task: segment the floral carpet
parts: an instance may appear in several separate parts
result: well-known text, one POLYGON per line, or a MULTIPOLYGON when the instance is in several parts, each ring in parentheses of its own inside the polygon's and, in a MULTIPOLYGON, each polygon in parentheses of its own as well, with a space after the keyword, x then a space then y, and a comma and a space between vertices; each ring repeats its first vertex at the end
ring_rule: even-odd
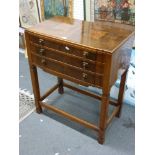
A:
POLYGON ((35 109, 34 99, 32 98, 34 98, 32 94, 31 96, 28 91, 27 93, 25 90, 21 90, 20 88, 19 93, 19 121, 21 122, 23 120, 32 113, 35 109))

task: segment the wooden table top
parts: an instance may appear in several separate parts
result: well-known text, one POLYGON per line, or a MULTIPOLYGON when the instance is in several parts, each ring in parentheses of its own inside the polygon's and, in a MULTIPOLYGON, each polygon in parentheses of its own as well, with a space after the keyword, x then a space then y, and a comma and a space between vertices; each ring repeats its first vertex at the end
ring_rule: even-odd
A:
POLYGON ((37 25, 30 28, 27 30, 29 31, 49 37, 51 37, 56 39, 68 41, 73 43, 78 44, 100 50, 101 51, 112 53, 124 43, 134 33, 134 26, 122 24, 121 23, 105 22, 90 22, 67 18, 65 17, 55 17, 38 24, 37 25))

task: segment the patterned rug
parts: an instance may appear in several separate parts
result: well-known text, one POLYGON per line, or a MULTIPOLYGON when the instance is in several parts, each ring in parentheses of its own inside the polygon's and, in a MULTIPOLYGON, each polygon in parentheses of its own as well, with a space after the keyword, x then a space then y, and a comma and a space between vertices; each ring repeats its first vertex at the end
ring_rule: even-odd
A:
POLYGON ((20 89, 19 90, 19 122, 20 122, 30 115, 35 109, 34 98, 34 96, 29 93, 30 92, 20 89))

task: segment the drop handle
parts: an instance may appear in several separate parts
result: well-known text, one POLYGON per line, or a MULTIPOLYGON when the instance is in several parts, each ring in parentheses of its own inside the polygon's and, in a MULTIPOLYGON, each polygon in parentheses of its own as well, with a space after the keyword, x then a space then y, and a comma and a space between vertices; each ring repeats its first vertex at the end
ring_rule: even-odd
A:
POLYGON ((65 46, 65 49, 68 51, 71 49, 67 46, 65 46))
POLYGON ((84 69, 88 66, 88 63, 87 62, 83 62, 82 64, 84 69))
POLYGON ((44 66, 46 63, 45 59, 42 59, 41 62, 44 66))
POLYGON ((43 39, 39 39, 39 43, 41 44, 45 41, 43 39))
POLYGON ((83 73, 82 75, 83 79, 87 79, 87 77, 88 77, 86 73, 83 73))
POLYGON ((40 49, 39 52, 42 56, 44 53, 44 49, 40 49))
POLYGON ((86 58, 88 56, 88 52, 84 51, 83 54, 84 57, 86 58))

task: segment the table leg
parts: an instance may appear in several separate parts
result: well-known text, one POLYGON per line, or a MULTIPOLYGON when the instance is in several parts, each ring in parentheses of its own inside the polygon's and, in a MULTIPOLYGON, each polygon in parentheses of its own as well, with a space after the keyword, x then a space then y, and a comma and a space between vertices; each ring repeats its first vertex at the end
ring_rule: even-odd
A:
POLYGON ((36 66, 32 65, 30 65, 30 70, 32 82, 33 89, 35 101, 36 111, 37 113, 41 113, 42 111, 42 110, 41 106, 39 102, 40 96, 40 91, 38 79, 38 75, 36 66))
POLYGON ((122 108, 124 95, 124 91, 126 83, 126 80, 128 69, 122 74, 121 79, 119 90, 118 99, 119 109, 117 115, 116 113, 116 117, 120 117, 122 108))
POLYGON ((99 127, 98 142, 101 144, 103 144, 105 139, 105 132, 107 124, 108 111, 109 101, 109 96, 110 92, 106 95, 107 94, 103 94, 101 104, 100 112, 99 127))
POLYGON ((59 94, 63 94, 64 92, 63 83, 63 79, 58 77, 58 83, 59 85, 58 90, 59 94))

